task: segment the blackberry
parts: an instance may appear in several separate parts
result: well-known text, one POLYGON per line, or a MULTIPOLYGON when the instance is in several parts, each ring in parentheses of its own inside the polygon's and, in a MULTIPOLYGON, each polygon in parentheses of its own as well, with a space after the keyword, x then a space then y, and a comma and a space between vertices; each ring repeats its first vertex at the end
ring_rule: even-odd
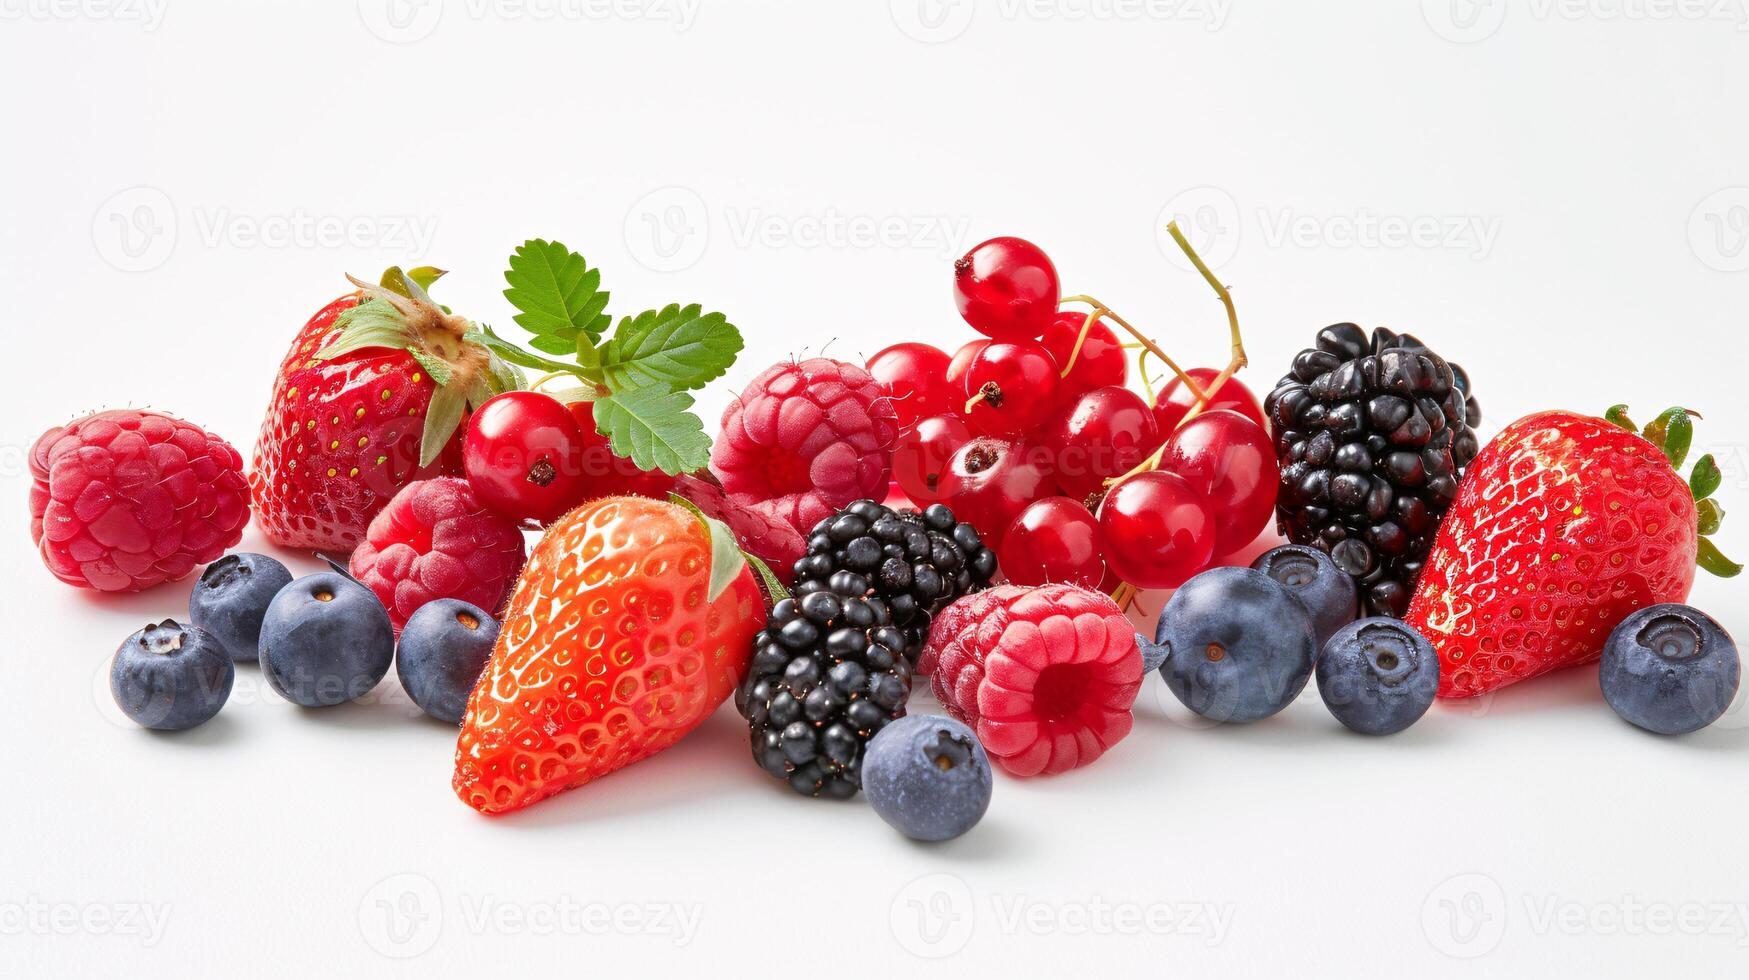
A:
POLYGON ((871 592, 886 602, 894 626, 903 632, 905 656, 914 663, 926 641, 932 616, 948 603, 988 585, 997 568, 996 556, 970 524, 958 522, 950 509, 937 503, 922 511, 896 511, 870 500, 859 500, 816 525, 808 537, 806 554, 794 564, 795 580, 827 582, 836 593, 852 594, 871 592))
POLYGON ((893 626, 886 602, 866 593, 866 579, 844 570, 827 580, 802 581, 793 595, 774 604, 765 629, 757 634, 749 674, 736 696, 737 708, 750 725, 755 763, 802 795, 847 798, 859 791, 864 747, 887 723, 904 715, 911 679, 911 663, 904 655, 904 635, 893 626))
POLYGON ((1313 347, 1302 351, 1265 401, 1282 470, 1277 505, 1278 527, 1292 542, 1317 546, 1357 581, 1367 616, 1402 616, 1441 518, 1455 497, 1460 479, 1479 448, 1473 428, 1481 418, 1467 375, 1410 335, 1379 328, 1369 336, 1352 322, 1321 329, 1313 347))

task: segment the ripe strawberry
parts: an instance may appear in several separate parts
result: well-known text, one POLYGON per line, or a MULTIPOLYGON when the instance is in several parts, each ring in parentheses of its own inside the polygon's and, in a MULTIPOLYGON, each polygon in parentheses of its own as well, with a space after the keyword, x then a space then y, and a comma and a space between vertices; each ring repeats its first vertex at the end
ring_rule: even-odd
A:
POLYGON ((1700 459, 1689 484, 1678 474, 1693 434, 1688 412, 1672 408, 1637 435, 1619 405, 1605 420, 1557 410, 1535 414, 1511 424, 1476 456, 1438 533, 1405 618, 1431 641, 1441 657, 1440 696, 1457 697, 1486 693, 1555 668, 1597 660, 1612 629, 1635 610, 1652 604, 1683 601, 1690 591, 1697 561, 1715 574, 1730 575, 1741 569, 1723 558, 1704 535, 1715 529, 1722 511, 1708 498, 1721 479, 1710 455, 1700 459))
POLYGON ((523 565, 526 548, 522 533, 513 522, 485 506, 467 481, 449 476, 410 483, 370 523, 365 541, 354 551, 350 561, 350 574, 373 591, 389 613, 397 634, 420 607, 437 599, 459 599, 494 614, 499 612, 523 565))
POLYGON ((673 503, 621 495, 587 503, 551 527, 535 549, 511 599, 494 652, 470 699, 457 748, 453 788, 462 800, 488 815, 508 812, 585 783, 668 748, 703 721, 733 691, 751 656, 753 636, 764 623, 765 608, 752 572, 735 547, 729 529, 673 503))
POLYGON ((423 288, 441 274, 435 270, 390 270, 379 287, 352 279, 359 288, 324 307, 299 332, 281 366, 257 444, 250 479, 259 523, 270 540, 284 547, 349 551, 361 540, 371 519, 402 487, 423 476, 460 473, 460 440, 455 437, 468 410, 502 391, 521 386, 517 373, 469 337, 474 324, 435 305, 423 288))

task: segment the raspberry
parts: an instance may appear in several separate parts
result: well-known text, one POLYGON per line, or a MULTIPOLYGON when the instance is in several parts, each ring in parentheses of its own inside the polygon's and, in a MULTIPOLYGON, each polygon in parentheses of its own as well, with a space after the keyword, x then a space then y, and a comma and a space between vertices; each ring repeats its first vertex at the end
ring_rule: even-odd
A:
POLYGON ((932 681, 933 692, 950 714, 973 728, 990 756, 1014 775, 1054 774, 1089 764, 1130 733, 1132 722, 1131 710, 1143 676, 1133 626, 1108 596, 1070 585, 995 589, 964 601, 980 604, 962 611, 957 618, 943 613, 941 639, 958 624, 957 634, 937 646, 932 681))
POLYGON ((45 432, 30 452, 32 535, 50 572, 69 585, 109 592, 138 591, 187 576, 198 566, 215 560, 238 542, 251 513, 241 456, 228 442, 192 424, 154 411, 114 410, 93 415, 45 432))
POLYGON ((763 561, 786 586, 794 582, 793 565, 805 553, 806 545, 799 531, 780 518, 764 511, 751 508, 735 501, 714 484, 690 475, 674 478, 673 492, 690 501, 708 516, 723 522, 732 531, 742 547, 749 553, 763 561))
POLYGON ((937 614, 931 626, 926 643, 915 666, 916 676, 927 676, 934 672, 940 651, 983 617, 996 603, 1008 601, 1024 592, 1022 587, 1004 584, 968 596, 950 604, 937 614))
POLYGON ((822 357, 777 365, 759 375, 725 411, 712 455, 712 468, 727 493, 754 510, 781 519, 796 529, 810 528, 854 500, 882 496, 887 487, 898 422, 890 399, 864 368, 822 357))
POLYGON ((397 633, 420 607, 435 599, 458 599, 495 613, 501 609, 524 563, 525 542, 517 525, 481 504, 466 479, 443 477, 413 483, 401 490, 372 521, 362 542, 351 556, 351 574, 371 589, 387 609, 397 633))

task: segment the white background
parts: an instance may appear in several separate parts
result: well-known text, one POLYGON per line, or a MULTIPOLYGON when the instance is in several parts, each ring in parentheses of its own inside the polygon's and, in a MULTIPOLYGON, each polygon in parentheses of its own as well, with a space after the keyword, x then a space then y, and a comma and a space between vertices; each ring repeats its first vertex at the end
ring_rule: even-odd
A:
MULTIPOLYGON (((804 349, 858 357, 898 339, 964 340, 948 291, 950 258, 985 236, 1019 233, 1051 252, 1069 290, 1095 293, 1194 363, 1219 364, 1226 344, 1213 295, 1160 246, 1164 216, 1180 212, 1237 295, 1261 393, 1319 327, 1344 318, 1412 330, 1471 371, 1492 429, 1537 408, 1691 405, 1726 471, 1726 508, 1749 501, 1743 329, 1749 286, 1749 35, 1739 0, 1307 2, 1086 0, 487 3, 0 0, 1 279, 9 366, 0 423, 0 513, 11 514, 0 843, 0 973, 9 976, 471 976, 1052 974, 1447 976, 1475 957, 1494 975, 1741 975, 1749 961, 1747 709, 1688 739, 1655 739, 1616 720, 1585 668, 1435 711, 1407 734, 1376 741, 1345 734, 1310 693, 1277 718, 1242 729, 1195 726, 1151 677, 1131 737, 1094 767, 1048 780, 998 779, 991 814, 973 834, 943 847, 907 844, 862 805, 801 801, 753 769, 731 708, 667 755, 508 819, 482 819, 449 791, 453 733, 414 716, 391 678, 366 704, 308 713, 273 698, 250 667, 217 720, 181 737, 153 736, 119 719, 103 687, 109 653, 147 619, 182 613, 186 584, 124 599, 81 595, 52 581, 27 546, 25 450, 40 430, 100 406, 152 405, 207 424, 249 452, 284 345, 351 273, 428 260, 455 271, 438 295, 463 313, 508 327, 502 260, 524 237, 559 237, 603 268, 618 313, 689 300, 727 311, 750 342, 731 383, 804 349)), ((1694 600, 1749 636, 1740 587, 1704 582, 1694 600)), ((1749 526, 1739 514, 1718 539, 1727 552, 1749 556, 1749 526)), ((730 389, 704 397, 713 420, 730 389)))

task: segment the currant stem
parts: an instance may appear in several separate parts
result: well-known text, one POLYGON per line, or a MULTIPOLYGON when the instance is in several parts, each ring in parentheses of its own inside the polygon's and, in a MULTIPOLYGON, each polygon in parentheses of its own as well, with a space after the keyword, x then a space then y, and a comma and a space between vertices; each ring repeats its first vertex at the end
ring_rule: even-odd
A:
POLYGON ((1097 309, 1086 317, 1078 335, 1067 362, 1059 374, 1059 378, 1067 378, 1075 365, 1087 337, 1094 324, 1108 312, 1102 309, 1097 309))
POLYGON ((1162 349, 1152 340, 1103 303, 1091 296, 1078 294, 1060 299, 1060 303, 1078 302, 1093 306, 1097 313, 1110 318, 1137 339, 1145 349, 1152 353, 1160 360, 1200 399, 1203 395, 1203 388, 1192 378, 1162 349))

